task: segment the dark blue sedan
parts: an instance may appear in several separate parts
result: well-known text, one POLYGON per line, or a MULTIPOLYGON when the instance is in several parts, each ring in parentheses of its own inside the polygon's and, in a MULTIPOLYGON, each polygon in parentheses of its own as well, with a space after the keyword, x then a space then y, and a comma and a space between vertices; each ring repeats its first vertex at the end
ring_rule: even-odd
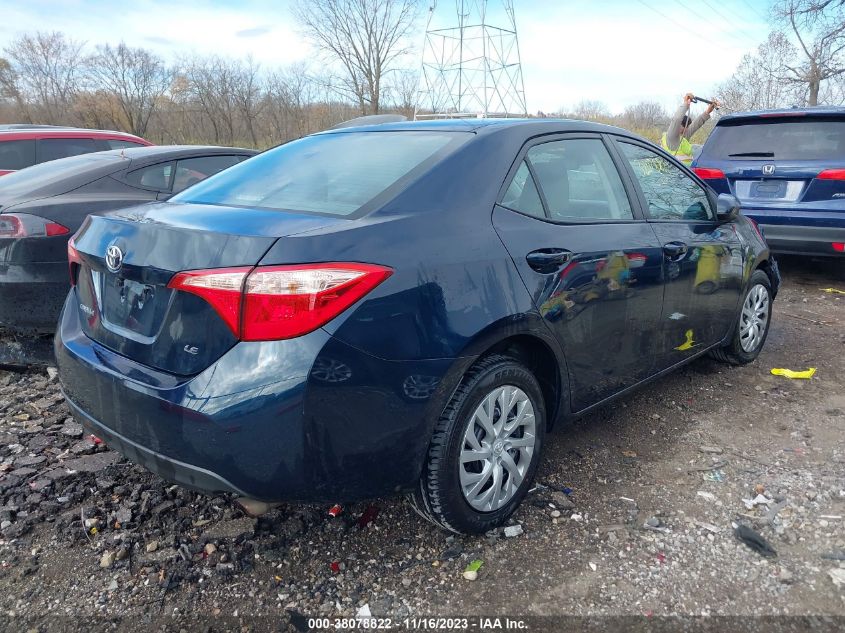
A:
POLYGON ((741 113, 723 116, 708 139, 695 163, 695 172, 718 192, 735 194, 741 201, 744 215, 758 222, 773 252, 845 257, 845 107, 814 107, 741 113))
POLYGON ((310 136, 254 157, 167 200, 88 218, 69 246, 72 285, 54 344, 63 388, 76 419, 114 448, 170 480, 204 491, 227 491, 255 500, 343 501, 407 492, 419 512, 445 529, 478 534, 505 522, 525 496, 538 466, 547 430, 709 352, 727 363, 754 361, 766 341, 780 276, 764 241, 730 195, 718 197, 684 166, 648 143, 619 129, 581 122, 488 120, 405 123, 345 129, 310 136))

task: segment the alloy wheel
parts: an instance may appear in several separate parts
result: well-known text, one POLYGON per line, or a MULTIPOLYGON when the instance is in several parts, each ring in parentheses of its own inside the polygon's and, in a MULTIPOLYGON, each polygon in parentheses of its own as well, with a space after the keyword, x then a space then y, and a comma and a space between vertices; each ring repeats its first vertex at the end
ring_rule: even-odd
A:
POLYGON ((769 297, 768 290, 761 284, 757 284, 750 289, 743 304, 740 320, 740 343, 743 350, 747 353, 754 352, 762 343, 767 330, 769 317, 769 297))
POLYGON ((464 434, 459 464, 461 488, 465 499, 476 511, 493 512, 503 507, 513 498, 523 481, 530 466, 535 448, 536 434, 534 408, 528 395, 517 386, 503 385, 488 393, 482 400, 471 417, 464 434))

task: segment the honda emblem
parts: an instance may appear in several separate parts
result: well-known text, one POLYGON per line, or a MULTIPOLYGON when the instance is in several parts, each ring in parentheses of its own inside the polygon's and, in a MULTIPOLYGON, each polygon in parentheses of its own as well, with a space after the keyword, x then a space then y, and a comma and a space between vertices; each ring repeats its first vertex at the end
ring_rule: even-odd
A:
POLYGON ((762 166, 762 171, 763 175, 767 175, 769 176, 774 174, 775 172, 775 165, 773 164, 767 164, 762 166))

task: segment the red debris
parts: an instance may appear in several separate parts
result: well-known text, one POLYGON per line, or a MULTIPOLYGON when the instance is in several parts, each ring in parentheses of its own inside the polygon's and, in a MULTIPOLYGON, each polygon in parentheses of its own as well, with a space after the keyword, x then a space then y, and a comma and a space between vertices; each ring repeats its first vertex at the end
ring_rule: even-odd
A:
POLYGON ((340 571, 340 562, 338 561, 333 561, 330 563, 330 567, 333 573, 339 573, 340 571))
POLYGON ((330 508, 328 512, 329 516, 332 517, 336 517, 341 514, 343 510, 341 505, 340 504, 336 504, 330 508))
POLYGON ((375 520, 379 512, 379 507, 371 503, 362 514, 358 521, 358 526, 360 530, 364 528, 375 520))
POLYGON ((103 440, 96 436, 92 434, 87 438, 94 444, 97 445, 103 444, 103 440))

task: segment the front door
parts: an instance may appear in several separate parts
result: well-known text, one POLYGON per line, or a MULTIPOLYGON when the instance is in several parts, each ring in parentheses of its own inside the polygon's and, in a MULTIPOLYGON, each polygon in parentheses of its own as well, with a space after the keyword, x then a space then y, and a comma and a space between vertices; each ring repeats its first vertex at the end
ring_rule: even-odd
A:
POLYGON ((651 227, 638 216, 632 185, 626 173, 624 180, 602 137, 594 135, 566 135, 539 141, 523 151, 493 217, 494 226, 513 259, 539 311, 563 347, 568 367, 572 411, 580 411, 649 376, 654 370, 651 338, 660 323, 663 293, 661 247, 651 227))
POLYGON ((658 369, 664 369, 678 363, 723 339, 734 323, 742 288, 743 261, 742 246, 733 224, 717 222, 711 198, 700 184, 686 170, 652 149, 620 138, 616 144, 628 164, 642 196, 642 206, 664 252, 663 261, 665 288, 658 369))

